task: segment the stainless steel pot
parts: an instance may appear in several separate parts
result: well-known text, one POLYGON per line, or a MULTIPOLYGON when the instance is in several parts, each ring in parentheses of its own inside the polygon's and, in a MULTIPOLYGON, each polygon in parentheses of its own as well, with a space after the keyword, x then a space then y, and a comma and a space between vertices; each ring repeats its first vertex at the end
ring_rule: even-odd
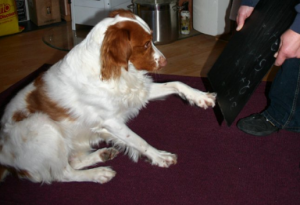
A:
POLYGON ((149 26, 153 31, 153 42, 156 44, 165 44, 170 43, 178 39, 179 33, 179 23, 178 8, 177 3, 178 5, 178 0, 133 0, 133 12, 137 15, 141 17, 149 26))

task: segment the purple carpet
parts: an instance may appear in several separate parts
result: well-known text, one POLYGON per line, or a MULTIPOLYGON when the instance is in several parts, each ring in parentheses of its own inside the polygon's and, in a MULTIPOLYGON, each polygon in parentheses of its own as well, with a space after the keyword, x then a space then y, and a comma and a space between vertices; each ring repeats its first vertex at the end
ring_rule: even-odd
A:
MULTIPOLYGON (((245 134, 237 129, 234 122, 230 128, 224 122, 220 127, 213 109, 204 110, 199 108, 190 106, 179 98, 175 96, 171 96, 165 100, 152 102, 134 119, 129 123, 129 127, 145 139, 156 148, 178 154, 178 163, 166 169, 153 166, 141 159, 138 163, 134 163, 121 153, 115 159, 104 164, 106 166, 111 166, 117 173, 116 177, 109 183, 102 185, 94 183, 67 183, 37 184, 22 180, 9 175, 4 182, 0 183, 0 205, 13 204, 45 204, 74 205, 78 204, 133 205, 199 205, 295 205, 300 205, 300 134, 284 131, 262 138, 255 137, 245 134)), ((266 84, 262 83, 253 95, 250 100, 237 119, 262 110, 266 105, 266 99, 265 94, 266 84)), ((155 74, 153 76, 156 81, 168 81, 179 80, 193 87, 205 90, 204 83, 206 79, 155 74)), ((8 92, 0 95, 0 102, 4 103, 13 91, 8 92)), ((41 68, 46 69, 47 65, 41 68)))

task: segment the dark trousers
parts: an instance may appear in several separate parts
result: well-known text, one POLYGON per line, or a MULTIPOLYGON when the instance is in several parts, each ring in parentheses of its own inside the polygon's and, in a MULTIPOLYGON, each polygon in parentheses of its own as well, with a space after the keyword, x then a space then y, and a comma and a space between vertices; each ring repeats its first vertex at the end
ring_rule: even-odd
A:
POLYGON ((262 114, 276 126, 281 129, 284 129, 292 131, 300 132, 300 59, 293 58, 295 59, 289 59, 285 61, 281 68, 278 72, 272 84, 271 89, 269 94, 270 104, 269 106, 262 114))

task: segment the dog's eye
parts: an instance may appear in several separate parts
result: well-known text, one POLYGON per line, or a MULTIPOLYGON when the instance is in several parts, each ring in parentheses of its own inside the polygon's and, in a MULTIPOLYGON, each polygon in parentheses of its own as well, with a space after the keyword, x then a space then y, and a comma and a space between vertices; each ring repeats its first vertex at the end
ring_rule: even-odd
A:
POLYGON ((148 42, 145 43, 144 47, 145 49, 149 48, 151 44, 149 40, 148 42))

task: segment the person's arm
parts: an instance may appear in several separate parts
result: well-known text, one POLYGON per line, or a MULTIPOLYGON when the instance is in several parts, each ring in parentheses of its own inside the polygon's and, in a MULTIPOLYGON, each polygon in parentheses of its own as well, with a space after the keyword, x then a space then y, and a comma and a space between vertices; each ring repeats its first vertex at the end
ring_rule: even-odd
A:
POLYGON ((296 32, 300 34, 300 2, 295 8, 295 9, 297 13, 297 15, 293 23, 290 28, 291 29, 296 32))
POLYGON ((241 5, 253 7, 255 7, 259 1, 260 0, 242 0, 241 3, 241 5))
POLYGON ((277 66, 281 66, 286 59, 293 58, 300 58, 300 4, 298 4, 295 8, 298 14, 297 14, 295 19, 293 23, 289 29, 281 36, 281 42, 278 50, 275 54, 274 57, 276 58, 275 65, 277 66))

